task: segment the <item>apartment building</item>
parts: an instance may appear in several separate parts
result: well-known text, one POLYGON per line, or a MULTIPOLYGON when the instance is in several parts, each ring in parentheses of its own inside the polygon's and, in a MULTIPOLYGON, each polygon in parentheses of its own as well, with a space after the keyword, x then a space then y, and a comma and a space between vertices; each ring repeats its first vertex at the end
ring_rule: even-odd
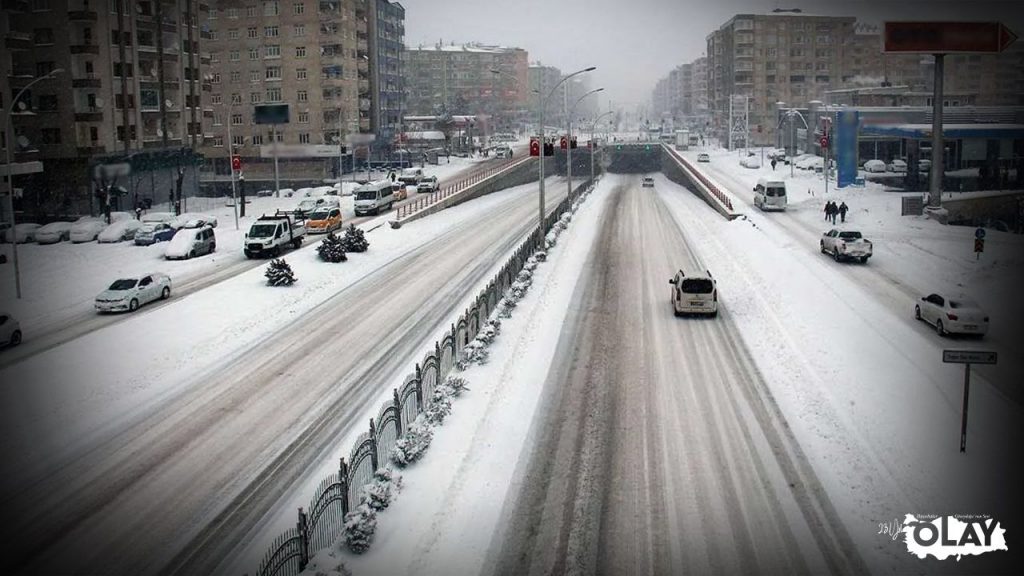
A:
POLYGON ((17 106, 12 120, 14 135, 3 134, 0 142, 12 149, 15 164, 42 162, 44 171, 15 178, 16 185, 24 191, 19 209, 51 212, 88 210, 94 181, 93 164, 129 162, 134 172, 117 183, 133 196, 125 205, 142 196, 165 200, 179 169, 192 170, 196 162, 191 151, 204 143, 207 116, 203 108, 204 84, 201 77, 209 60, 200 52, 201 31, 197 25, 208 3, 195 0, 136 0, 132 2, 90 2, 86 0, 32 0, 4 2, 4 53, 0 60, 0 104, 17 106), (9 102, 23 87, 50 74, 26 90, 18 103, 9 102))
POLYGON ((371 130, 382 143, 391 143, 400 131, 405 95, 404 38, 405 9, 400 3, 383 0, 368 0, 367 12, 369 16, 368 28, 369 60, 360 60, 359 66, 369 66, 370 72, 371 103, 370 114, 371 130))
POLYGON ((518 117, 529 104, 528 75, 528 54, 521 48, 487 45, 476 43, 439 45, 423 46, 407 50, 409 94, 409 114, 429 115, 444 110, 455 115, 489 115, 507 123, 510 118, 518 117))
POLYGON ((656 83, 651 99, 651 121, 668 120, 670 126, 677 128, 698 126, 703 126, 708 113, 706 59, 702 57, 678 66, 656 83))

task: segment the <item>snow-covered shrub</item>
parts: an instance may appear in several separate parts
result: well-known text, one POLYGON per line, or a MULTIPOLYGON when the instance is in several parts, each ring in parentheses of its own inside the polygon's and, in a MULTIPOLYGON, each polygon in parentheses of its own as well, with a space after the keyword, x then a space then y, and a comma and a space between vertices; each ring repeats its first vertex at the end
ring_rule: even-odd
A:
POLYGON ((399 467, 404 467, 418 460, 430 445, 433 433, 422 413, 409 427, 405 434, 397 440, 391 456, 392 461, 399 467))
POLYGON ((368 248, 369 244, 365 237, 363 230, 356 228, 354 224, 351 224, 346 230, 345 235, 343 238, 343 245, 346 252, 365 252, 368 248))
POLYGON ((344 521, 344 539, 350 551, 357 554, 363 553, 370 547, 376 528, 376 511, 366 503, 362 503, 346 515, 344 521))
POLYGON ((317 247, 317 251, 320 258, 326 262, 337 263, 347 261, 343 240, 336 235, 331 230, 317 247))
POLYGON ((463 356, 456 364, 456 368, 461 371, 468 369, 473 364, 482 365, 486 363, 489 353, 486 348, 487 344, 477 337, 463 348, 463 356))
POLYGON ((372 508, 377 511, 385 510, 394 499, 401 486, 401 476, 396 474, 390 469, 385 467, 377 470, 374 475, 374 481, 364 486, 363 491, 362 500, 372 508))
POLYGON ((271 286, 289 286, 298 281, 289 265, 284 259, 274 259, 269 264, 265 272, 265 276, 267 279, 267 284, 271 286))
POLYGON ((497 326, 490 323, 490 321, 481 328, 476 338, 479 341, 486 345, 490 344, 494 341, 500 330, 500 321, 496 318, 492 321, 497 322, 497 326))
POLYGON ((512 300, 508 291, 506 291, 506 296, 498 303, 498 314, 500 318, 510 318, 513 310, 516 306, 516 302, 512 300))
POLYGON ((426 420, 430 425, 437 426, 443 423, 444 419, 451 413, 451 399, 442 386, 438 386, 434 391, 432 398, 427 408, 423 414, 426 420))
POLYGON ((547 255, 546 251, 538 251, 536 252, 535 252, 533 257, 537 259, 538 262, 545 262, 546 260, 547 255))
POLYGON ((557 230, 554 228, 550 231, 549 231, 545 237, 545 248, 550 249, 555 245, 557 240, 558 234, 557 230))
POLYGON ((463 378, 456 376, 450 376, 442 383, 441 387, 447 395, 454 398, 460 396, 462 392, 468 390, 468 382, 463 378))

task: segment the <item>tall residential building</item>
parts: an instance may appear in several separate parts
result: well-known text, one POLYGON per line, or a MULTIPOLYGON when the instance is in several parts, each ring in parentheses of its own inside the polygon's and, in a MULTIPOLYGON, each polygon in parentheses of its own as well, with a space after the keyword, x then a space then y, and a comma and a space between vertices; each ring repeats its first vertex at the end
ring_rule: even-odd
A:
POLYGON ((656 83, 651 100, 651 118, 652 122, 671 119, 671 126, 677 128, 689 126, 703 126, 708 113, 707 92, 706 58, 702 57, 691 62, 680 65, 656 83))
MULTIPOLYGON (((149 197, 164 202, 177 170, 194 166, 191 151, 204 145, 206 123, 203 74, 208 61, 200 51, 201 32, 198 26, 208 2, 193 0, 138 0, 128 3, 75 0, 4 1, 5 34, 0 79, 1 105, 16 105, 26 113, 13 115, 14 135, 3 134, 0 142, 13 148, 15 163, 42 161, 45 171, 15 178, 16 186, 24 191, 20 209, 55 212, 89 210, 94 164, 122 162, 131 155, 132 175, 117 182, 133 199, 149 197), (33 80, 60 68, 61 72, 32 86, 17 104, 10 101, 16 93, 33 80)), ((186 178, 186 188, 194 180, 186 178)))
POLYGON ((404 61, 405 9, 400 3, 383 0, 368 0, 367 10, 369 17, 367 30, 369 53, 369 61, 363 60, 358 63, 361 71, 368 63, 370 72, 371 102, 371 129, 383 143, 391 143, 400 130, 406 88, 404 61))
POLYGON ((503 119, 518 117, 529 104, 527 51, 519 48, 487 45, 474 43, 459 45, 451 44, 407 49, 409 94, 409 114, 429 115, 444 109, 455 115, 487 114, 503 119))
MULTIPOLYGON (((547 96, 562 77, 562 71, 556 67, 536 63, 528 66, 528 108, 530 116, 529 121, 534 123, 539 111, 538 95, 533 92, 538 90, 543 96, 547 96)), ((561 102, 561 97, 553 94, 545 111, 546 123, 562 123, 562 105, 555 106, 553 102, 561 102)))

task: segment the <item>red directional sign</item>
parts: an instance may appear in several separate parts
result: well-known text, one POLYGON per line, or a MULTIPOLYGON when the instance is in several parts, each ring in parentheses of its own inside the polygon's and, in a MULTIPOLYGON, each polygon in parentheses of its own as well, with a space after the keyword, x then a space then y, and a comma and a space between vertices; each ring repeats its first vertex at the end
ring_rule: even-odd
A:
POLYGON ((232 169, 235 171, 241 171, 242 167, 241 157, 236 155, 232 157, 231 161, 232 169))
POLYGON ((529 148, 530 156, 540 156, 540 145, 538 139, 531 139, 529 148))
POLYGON ((822 137, 819 142, 821 147, 826 149, 829 145, 829 141, 827 137, 822 137))
POLYGON ((884 30, 884 53, 998 53, 1004 50, 1017 39, 1016 35, 1000 22, 886 22, 884 30))
POLYGON ((566 137, 562 136, 560 140, 560 148, 564 150, 568 148, 568 142, 566 137))

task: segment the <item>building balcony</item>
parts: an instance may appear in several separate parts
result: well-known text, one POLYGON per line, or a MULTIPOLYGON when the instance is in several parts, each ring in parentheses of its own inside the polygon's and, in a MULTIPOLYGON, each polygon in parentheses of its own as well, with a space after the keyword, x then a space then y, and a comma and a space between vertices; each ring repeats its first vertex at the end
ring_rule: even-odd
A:
POLYGON ((68 10, 68 20, 74 22, 92 22, 94 23, 98 21, 98 13, 96 10, 86 9, 80 10, 68 10))
POLYGON ((8 50, 15 51, 24 51, 31 50, 33 46, 32 34, 11 31, 4 35, 4 45, 8 50))
POLYGON ((99 55, 99 44, 88 44, 80 43, 70 45, 69 50, 71 54, 84 54, 99 55))
POLYGON ((100 78, 93 74, 80 74, 72 78, 72 88, 100 88, 102 83, 100 78))
POLYGON ((2 4, 0 5, 4 11, 16 12, 21 13, 25 13, 29 11, 29 2, 26 0, 2 0, 2 4))
POLYGON ((76 122, 103 122, 103 112, 97 108, 79 111, 77 109, 74 114, 74 118, 76 122))

